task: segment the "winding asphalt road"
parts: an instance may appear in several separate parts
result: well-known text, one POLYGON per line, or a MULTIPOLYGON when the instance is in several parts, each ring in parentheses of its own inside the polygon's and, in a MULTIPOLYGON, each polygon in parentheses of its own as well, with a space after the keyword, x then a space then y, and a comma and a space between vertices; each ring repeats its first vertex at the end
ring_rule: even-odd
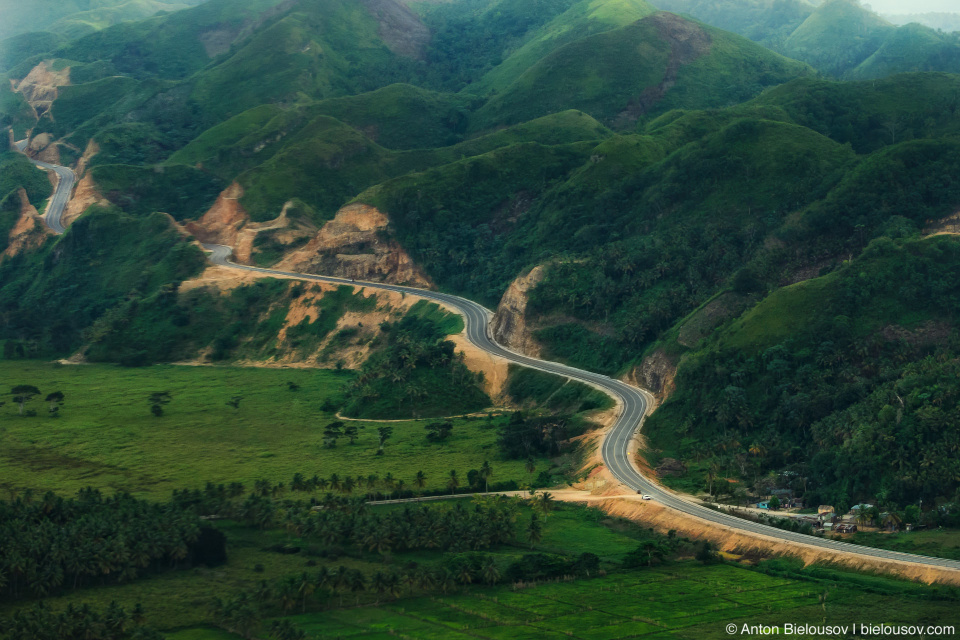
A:
MULTIPOLYGON (((730 530, 763 535, 788 544, 796 544, 869 558, 960 570, 960 562, 866 547, 836 540, 799 534, 756 523, 712 510, 661 487, 644 476, 631 459, 631 444, 643 421, 649 405, 647 395, 641 390, 606 376, 522 355, 502 347, 492 338, 489 327, 494 313, 476 302, 449 294, 403 286, 369 282, 357 282, 349 279, 268 269, 238 264, 231 261, 232 247, 205 243, 204 248, 211 252, 210 261, 217 265, 272 276, 282 276, 301 280, 361 286, 412 295, 441 303, 456 310, 464 316, 468 340, 483 351, 520 365, 580 381, 602 390, 620 402, 620 415, 603 440, 601 452, 605 465, 622 484, 631 490, 647 494, 670 509, 705 520, 730 530)), ((66 204, 72 188, 74 175, 69 169, 38 163, 45 168, 51 168, 61 174, 61 181, 52 202, 66 204), (64 170, 71 180, 64 179, 64 170)), ((57 234, 63 232, 60 222, 64 206, 54 209, 51 203, 47 223, 57 234)))
MULTIPOLYGON (((76 182, 76 175, 70 168, 51 164, 32 159, 34 164, 44 169, 54 171, 59 179, 58 185, 44 215, 44 219, 48 227, 56 233, 61 235, 65 230, 62 221, 62 216, 71 196, 73 188, 76 182)), ((22 152, 26 149, 27 140, 16 142, 17 149, 22 152)))

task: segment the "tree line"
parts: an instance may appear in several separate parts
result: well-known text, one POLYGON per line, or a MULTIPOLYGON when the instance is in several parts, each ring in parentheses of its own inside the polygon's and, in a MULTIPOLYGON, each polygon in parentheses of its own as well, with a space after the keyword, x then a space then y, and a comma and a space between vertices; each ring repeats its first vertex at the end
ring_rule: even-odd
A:
POLYGON ((39 500, 19 498, 11 502, 0 502, 0 601, 53 595, 88 585, 129 582, 144 574, 166 570, 188 562, 205 561, 206 553, 219 542, 220 552, 213 551, 213 556, 222 555, 222 535, 202 527, 202 523, 193 511, 180 508, 175 504, 157 504, 135 499, 124 493, 106 498, 96 489, 86 489, 79 492, 76 499, 65 499, 49 492, 39 500))
POLYGON ((62 611, 52 611, 42 601, 33 608, 16 610, 7 620, 0 620, 0 636, 5 640, 163 640, 164 636, 151 627, 145 626, 145 611, 139 603, 129 612, 113 601, 102 611, 85 604, 79 606, 69 605, 62 611))

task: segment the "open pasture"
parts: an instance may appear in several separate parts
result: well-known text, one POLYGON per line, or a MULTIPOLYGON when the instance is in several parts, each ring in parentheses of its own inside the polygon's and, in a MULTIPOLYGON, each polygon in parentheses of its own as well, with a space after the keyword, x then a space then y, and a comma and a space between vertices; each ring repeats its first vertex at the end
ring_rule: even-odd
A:
POLYGON ((202 488, 205 482, 221 483, 242 482, 249 490, 257 479, 289 483, 294 474, 347 477, 391 474, 411 487, 414 476, 422 469, 427 477, 426 489, 444 489, 453 468, 464 483, 468 471, 489 460, 494 470, 491 482, 530 479, 522 461, 499 460, 496 421, 456 419, 451 437, 439 444, 426 441, 425 420, 390 423, 393 431, 382 456, 376 456, 378 422, 349 422, 361 427, 355 445, 340 437, 335 448, 324 447, 323 427, 336 418, 327 401, 338 398, 353 378, 352 374, 321 370, 170 366, 130 369, 107 365, 62 366, 38 361, 0 361, 0 401, 7 401, 0 408, 0 495, 8 499, 29 488, 39 495, 49 490, 68 496, 89 485, 109 492, 125 490, 139 497, 167 499, 173 489, 202 488), (9 391, 16 385, 33 385, 42 392, 24 405, 25 413, 36 412, 35 417, 21 417, 9 391), (147 398, 157 391, 169 391, 171 399, 160 418, 152 415, 147 398), (45 397, 56 390, 65 395, 58 417, 51 417, 45 397), (227 404, 237 398, 237 409, 227 404))

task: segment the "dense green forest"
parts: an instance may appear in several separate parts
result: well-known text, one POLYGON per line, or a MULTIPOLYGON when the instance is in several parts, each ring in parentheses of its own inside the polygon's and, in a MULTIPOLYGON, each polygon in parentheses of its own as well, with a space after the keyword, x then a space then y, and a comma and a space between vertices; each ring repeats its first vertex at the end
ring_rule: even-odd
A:
POLYGON ((482 375, 471 372, 462 362, 463 356, 455 352, 455 345, 445 339, 448 334, 436 320, 412 312, 394 324, 385 323, 380 326, 385 347, 365 362, 351 388, 346 401, 345 415, 364 418, 449 416, 465 414, 485 408, 492 403, 482 390, 482 375))
POLYGON ((956 330, 957 273, 960 268, 960 248, 953 238, 940 237, 924 240, 878 238, 858 257, 832 274, 778 290, 684 360, 678 373, 676 394, 650 418, 647 429, 655 448, 695 463, 698 474, 707 469, 752 483, 767 480, 770 473, 781 486, 802 482, 808 502, 849 506, 864 502, 898 509, 922 499, 927 505, 954 501, 958 488, 956 409, 956 356, 960 347, 956 330))

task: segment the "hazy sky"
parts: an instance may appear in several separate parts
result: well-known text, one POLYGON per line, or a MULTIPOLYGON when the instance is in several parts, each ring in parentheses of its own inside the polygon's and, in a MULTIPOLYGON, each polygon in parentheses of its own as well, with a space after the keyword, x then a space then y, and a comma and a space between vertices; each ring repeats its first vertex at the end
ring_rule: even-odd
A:
POLYGON ((877 13, 890 13, 894 14, 907 13, 942 12, 960 13, 960 0, 864 0, 863 4, 869 4, 877 13))

